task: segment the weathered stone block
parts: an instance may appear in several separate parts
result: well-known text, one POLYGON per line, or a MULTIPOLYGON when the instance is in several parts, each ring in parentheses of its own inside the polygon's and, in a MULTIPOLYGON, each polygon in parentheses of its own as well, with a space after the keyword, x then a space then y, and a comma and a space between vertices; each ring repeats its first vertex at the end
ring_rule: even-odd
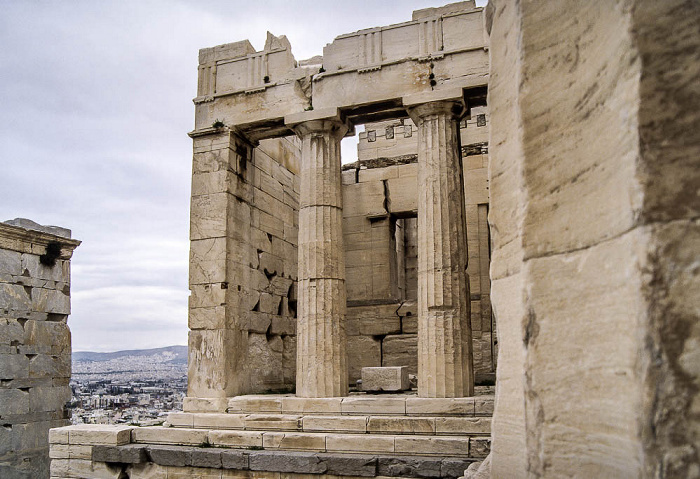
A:
POLYGON ((70 296, 63 291, 41 288, 32 288, 31 298, 32 304, 32 309, 36 311, 57 314, 70 314, 70 296))
POLYGON ((11 282, 11 276, 21 276, 22 270, 21 253, 5 249, 0 249, 0 281, 5 282, 11 282))
POLYGON ((163 466, 182 467, 191 465, 192 459, 192 448, 187 447, 167 446, 163 446, 155 444, 152 444, 145 448, 150 461, 163 466))
POLYGON ((310 415, 302 417, 302 424, 304 432, 344 432, 363 433, 367 432, 367 420, 365 416, 322 416, 310 415))
POLYGON ((221 283, 226 281, 227 238, 223 237, 194 240, 190 242, 190 266, 189 281, 191 285, 200 284, 204 284, 221 283))
MULTIPOLYGON (((296 334, 297 319, 291 317, 279 316, 275 316, 272 317, 270 329, 270 334, 277 335, 292 335, 296 334)), ((282 300, 286 301, 286 298, 282 300)))
POLYGON ((301 450, 322 451, 326 451, 326 438, 322 435, 309 434, 305 433, 271 432, 266 432, 263 436, 263 447, 266 449, 284 449, 301 450))
POLYGON ((246 365, 250 373, 250 384, 251 390, 260 393, 271 390, 280 390, 284 388, 284 373, 282 360, 283 354, 283 342, 280 336, 269 336, 264 334, 248 333, 248 361, 246 365))
POLYGON ((49 454, 49 458, 54 459, 83 459, 88 460, 92 459, 92 452, 93 446, 85 445, 71 445, 55 444, 50 447, 49 454))
POLYGON ((377 474, 390 477, 413 477, 436 478, 441 478, 441 460, 438 458, 416 457, 379 457, 377 464, 377 474))
POLYGON ((484 458, 490 453, 491 440, 490 438, 470 438, 470 457, 484 458))
POLYGON ((404 176, 387 180, 388 203, 389 211, 394 214, 399 213, 413 213, 418 211, 418 182, 416 176, 404 176))
POLYGON ((361 369, 362 387, 362 391, 403 391, 411 388, 408 375, 408 368, 404 366, 396 367, 366 367, 361 369))
POLYGON ((406 414, 406 399, 402 397, 347 397, 342 399, 341 408, 342 413, 347 414, 406 414))
POLYGON ((283 397, 281 400, 281 410, 286 413, 341 413, 341 404, 342 398, 311 398, 289 397, 283 397))
POLYGON ((490 434, 491 430, 491 418, 487 417, 478 418, 466 417, 439 417, 435 419, 436 432, 439 434, 460 434, 464 435, 471 434, 490 434))
POLYGON ((228 400, 228 413, 246 413, 269 412, 281 412, 282 401, 288 399, 280 396, 250 395, 241 396, 233 397, 228 400))
POLYGON ((210 238, 225 237, 227 223, 226 212, 228 209, 228 193, 219 193, 208 195, 196 196, 192 198, 191 203, 190 232, 190 239, 194 240, 210 238))
POLYGON ((326 472, 327 468, 326 464, 322 462, 320 458, 312 454, 287 451, 280 451, 273 454, 265 452, 257 452, 249 455, 249 470, 256 471, 285 472, 299 474, 322 474, 326 472))
POLYGON ((190 285, 191 295, 189 301, 190 308, 217 307, 224 305, 226 302, 226 293, 227 289, 223 288, 221 283, 215 284, 200 284, 190 285))
POLYGON ((70 360, 71 335, 68 325, 62 321, 42 321, 28 320, 24 325, 25 336, 24 341, 25 346, 32 349, 34 354, 66 355, 67 359, 70 360))
POLYGON ((373 433, 396 434, 434 434, 436 430, 435 423, 435 418, 402 417, 398 416, 393 417, 389 416, 370 416, 367 425, 367 432, 373 433))
POLYGON ((219 469, 222 468, 222 451, 209 448, 199 448, 191 450, 191 460, 190 464, 194 467, 219 469))
MULTIPOLYGON (((98 445, 92 446, 92 460, 96 462, 124 463, 127 464, 142 463, 147 461, 148 457, 146 451, 146 446, 129 444, 119 446, 103 445, 98 445)), ((54 448, 52 445, 52 452, 54 448)))
POLYGON ((245 429, 252 430, 286 430, 293 431, 301 429, 301 416, 293 415, 265 414, 250 414, 244 418, 245 429))
POLYGON ((204 329, 222 329, 226 327, 226 310, 225 306, 215 306, 217 307, 197 308, 189 308, 188 321, 188 326, 191 330, 204 329))
POLYGON ((466 459, 444 458, 441 463, 441 477, 446 478, 457 478, 465 476, 465 472, 469 466, 473 461, 466 459))
POLYGON ((473 416, 475 408, 475 400, 473 397, 461 398, 412 398, 406 398, 406 414, 427 415, 458 415, 473 416))
POLYGON ((131 441, 135 443, 162 444, 197 445, 207 444, 209 431, 201 429, 170 428, 158 426, 151 427, 141 427, 131 428, 131 441))
POLYGON ((233 431, 213 430, 209 432, 209 443, 215 446, 244 447, 263 447, 263 433, 255 431, 233 431))
POLYGON ((131 431, 136 428, 125 426, 94 425, 83 424, 79 425, 69 426, 63 429, 68 431, 69 440, 69 444, 95 445, 99 444, 108 445, 119 445, 128 444, 131 440, 131 431))
POLYGON ((388 305, 356 306, 348 308, 346 320, 347 324, 348 336, 363 335, 367 336, 378 335, 395 334, 401 332, 401 324, 400 317, 396 314, 399 304, 390 304, 388 305))
POLYGON ((354 382, 361 377, 361 367, 375 367, 381 365, 381 343, 370 336, 347 336, 347 357, 350 383, 354 382))
POLYGON ((374 456, 356 454, 339 456, 327 454, 319 454, 318 456, 327 467, 327 474, 331 475, 373 477, 376 475, 376 471, 378 459, 374 456))
POLYGON ((235 429, 244 429, 245 425, 245 416, 236 414, 201 413, 194 413, 192 420, 192 427, 197 428, 235 429))
POLYGON ((66 478, 119 479, 122 472, 120 467, 110 465, 106 463, 97 462, 93 462, 89 460, 73 459, 56 459, 51 461, 50 471, 51 477, 66 478))
POLYGON ((231 450, 222 450, 221 453, 222 467, 226 469, 244 470, 249 468, 249 455, 241 451, 231 450))
POLYGON ((405 334, 401 335, 390 335, 385 337, 382 342, 382 364, 386 366, 406 366, 409 374, 416 374, 418 357, 417 346, 417 334, 405 334))
POLYGON ((23 311, 28 311, 32 309, 32 305, 31 298, 27 290, 22 285, 5 283, 0 283, 0 304, 3 305, 3 309, 22 312, 23 311))
POLYGON ((16 319, 4 318, 0 318, 0 344, 5 345, 10 345, 12 344, 17 345, 24 342, 25 332, 23 327, 16 319))
POLYGON ((326 436, 326 448, 328 452, 357 452, 380 453, 394 453, 394 437, 388 437, 350 434, 348 435, 338 435, 330 434, 326 436))
POLYGON ((431 454, 465 456, 469 456, 469 438, 455 437, 405 437, 397 436, 395 439, 395 448, 396 452, 400 453, 420 455, 431 454))
POLYGON ((39 255, 24 253, 21 258, 21 269, 24 276, 28 276, 33 279, 39 279, 56 282, 70 283, 70 262, 59 258, 53 266, 48 266, 41 263, 39 255))
POLYGON ((380 180, 375 182, 361 183, 346 185, 342 188, 343 196, 343 217, 358 216, 383 216, 389 214, 385 208, 385 202, 384 185, 380 180))
POLYGON ((68 436, 69 429, 66 427, 59 428, 53 428, 49 430, 48 440, 50 444, 65 444, 63 445, 69 444, 69 434, 68 436))
POLYGON ((210 413, 225 412, 227 408, 228 400, 227 398, 217 398, 219 397, 211 398, 185 397, 183 401, 183 410, 186 412, 199 413, 210 413))
POLYGON ((0 379, 10 379, 27 378, 29 375, 29 360, 25 355, 15 354, 0 354, 0 379))
POLYGON ((29 366, 29 377, 34 378, 69 378, 71 374, 71 358, 69 354, 59 355, 54 355, 38 354, 30 357, 29 366))

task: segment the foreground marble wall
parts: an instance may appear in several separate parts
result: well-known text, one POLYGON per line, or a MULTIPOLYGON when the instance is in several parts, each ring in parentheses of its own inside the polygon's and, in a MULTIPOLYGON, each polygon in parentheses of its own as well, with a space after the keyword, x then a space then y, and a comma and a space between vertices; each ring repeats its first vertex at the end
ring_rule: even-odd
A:
POLYGON ((700 5, 696 2, 631 0, 611 2, 494 2, 491 36, 491 213, 494 253, 491 270, 494 306, 501 340, 496 407, 493 426, 492 477, 700 477, 700 320, 700 276, 697 265, 700 237, 698 189, 700 185, 700 83, 700 5))
POLYGON ((73 251, 81 242, 70 238, 70 229, 42 226, 24 218, 0 223, 0 422, 0 477, 7 479, 49 478, 49 450, 48 433, 50 428, 69 425, 70 411, 65 407, 71 396, 69 381, 71 373, 71 338, 67 320, 70 310, 70 259, 73 251))

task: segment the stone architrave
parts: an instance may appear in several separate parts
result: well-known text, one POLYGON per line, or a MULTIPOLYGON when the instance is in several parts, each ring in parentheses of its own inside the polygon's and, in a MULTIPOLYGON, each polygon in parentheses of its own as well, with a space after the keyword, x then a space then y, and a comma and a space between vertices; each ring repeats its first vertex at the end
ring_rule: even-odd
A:
POLYGON ((465 107, 459 91, 451 98, 443 93, 437 98, 424 94, 404 98, 404 104, 418 129, 418 183, 419 187, 418 220, 418 395, 424 397, 460 397, 473 395, 473 372, 471 326, 469 322, 469 286, 466 271, 467 253, 462 166, 459 151, 458 120, 465 107))
POLYGON ((345 323, 346 295, 342 216, 340 141, 348 129, 337 113, 337 108, 329 115, 324 111, 295 114, 285 118, 285 122, 293 128, 302 141, 298 250, 299 254, 298 269, 299 301, 298 307, 296 395, 302 397, 324 397, 345 396, 348 391, 348 378, 345 323))

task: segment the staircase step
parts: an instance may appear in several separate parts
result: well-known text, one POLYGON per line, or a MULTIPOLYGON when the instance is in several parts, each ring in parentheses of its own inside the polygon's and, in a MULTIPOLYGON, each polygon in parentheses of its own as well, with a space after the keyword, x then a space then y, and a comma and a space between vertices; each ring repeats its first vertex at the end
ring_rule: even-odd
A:
POLYGON ((291 395, 247 395, 232 397, 227 400, 223 398, 184 398, 184 412, 226 412, 236 414, 250 414, 273 413, 277 414, 362 415, 412 415, 435 416, 442 415, 465 416, 488 416, 493 414, 494 395, 486 395, 463 398, 424 398, 411 395, 375 395, 359 394, 346 397, 324 398, 302 398, 291 395))
POLYGON ((92 450, 93 461, 115 464, 142 464, 148 462, 164 466, 184 467, 206 467, 212 472, 211 477, 258 477, 261 470, 266 477, 275 472, 283 477, 291 477, 290 473, 303 475, 299 477, 323 479, 326 475, 346 477, 353 479, 360 477, 380 477, 423 478, 438 477, 448 479, 456 479, 462 476, 469 465, 479 459, 461 457, 405 456, 375 454, 367 455, 352 453, 321 453, 313 452, 248 450, 166 445, 136 444, 116 445, 95 445, 92 450), (226 474, 225 470, 236 470, 233 474, 226 474))
POLYGON ((133 443, 197 446, 209 446, 240 449, 252 449, 325 452, 340 453, 374 453, 404 455, 446 456, 480 458, 487 454, 490 447, 490 438, 485 436, 434 436, 405 434, 401 435, 376 434, 370 433, 360 435, 356 434, 269 431, 249 430, 196 429, 154 426, 133 429, 131 439, 133 443))
POLYGON ((167 423, 173 427, 230 430, 279 431, 364 434, 370 433, 375 434, 448 435, 490 435, 491 417, 435 416, 352 415, 313 415, 259 414, 175 413, 169 414, 167 423))

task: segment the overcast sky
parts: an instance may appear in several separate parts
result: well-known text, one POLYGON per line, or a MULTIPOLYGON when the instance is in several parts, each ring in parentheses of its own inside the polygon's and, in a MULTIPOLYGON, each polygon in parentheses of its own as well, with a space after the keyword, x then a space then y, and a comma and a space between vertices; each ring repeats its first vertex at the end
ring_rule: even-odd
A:
POLYGON ((264 47, 266 31, 289 37, 296 60, 322 54, 322 47, 342 33, 410 20, 412 10, 445 4, 449 0, 315 1, 38 1, 0 0, 0 222, 22 216, 43 224, 67 226, 81 243, 72 259, 72 313, 69 318, 74 350, 106 351, 167 346, 187 343, 188 248, 191 141, 185 133, 193 129, 198 49, 248 38, 258 51, 264 47))

